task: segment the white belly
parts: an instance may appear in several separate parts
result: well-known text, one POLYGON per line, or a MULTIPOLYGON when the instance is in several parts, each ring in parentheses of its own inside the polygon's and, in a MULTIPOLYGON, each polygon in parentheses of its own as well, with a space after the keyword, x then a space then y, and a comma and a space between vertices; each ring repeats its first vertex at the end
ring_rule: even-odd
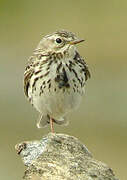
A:
MULTIPOLYGON (((69 81, 70 86, 69 88, 65 87, 59 88, 58 83, 54 81, 56 74, 53 72, 56 71, 56 65, 50 69, 50 74, 47 75, 42 81, 41 77, 36 83, 36 88, 33 92, 32 89, 32 88, 29 88, 28 94, 30 98, 31 100, 32 98, 32 103, 34 106, 41 114, 46 115, 48 114, 49 115, 53 118, 55 119, 59 119, 65 116, 66 114, 79 106, 81 99, 82 96, 84 91, 84 87, 81 87, 81 85, 75 76, 76 75, 72 72, 71 74, 67 68, 66 71, 69 81), (49 85, 48 80, 50 80, 50 83, 51 85, 49 89, 49 85), (44 80, 45 80, 45 83, 42 87, 42 85, 44 80), (42 88, 42 93, 40 93, 40 88, 41 90, 42 88), (76 86, 74 85, 75 83, 76 85, 76 86)), ((31 87, 32 87, 33 82, 35 77, 33 76, 31 79, 31 87)))
POLYGON ((54 118, 55 119, 60 119, 60 118, 65 116, 67 113, 76 108, 79 106, 81 99, 81 95, 77 92, 74 93, 73 90, 68 89, 67 88, 63 94, 63 89, 60 89, 56 88, 58 89, 54 92, 53 90, 52 92, 44 91, 42 95, 40 96, 39 96, 35 93, 33 96, 33 103, 36 109, 42 114, 47 114, 54 118))

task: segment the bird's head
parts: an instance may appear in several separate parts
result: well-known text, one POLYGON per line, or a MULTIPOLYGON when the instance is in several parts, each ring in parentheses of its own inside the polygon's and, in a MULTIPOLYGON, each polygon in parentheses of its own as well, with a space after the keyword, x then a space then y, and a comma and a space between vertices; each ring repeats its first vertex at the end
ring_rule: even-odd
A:
POLYGON ((43 52, 46 53, 50 52, 57 53, 61 52, 61 53, 65 51, 68 51, 69 54, 73 54, 76 49, 75 45, 79 43, 84 41, 85 40, 81 40, 76 37, 72 32, 64 31, 66 30, 60 30, 62 31, 57 31, 51 34, 44 37, 43 38, 40 42, 37 48, 38 49, 43 52))

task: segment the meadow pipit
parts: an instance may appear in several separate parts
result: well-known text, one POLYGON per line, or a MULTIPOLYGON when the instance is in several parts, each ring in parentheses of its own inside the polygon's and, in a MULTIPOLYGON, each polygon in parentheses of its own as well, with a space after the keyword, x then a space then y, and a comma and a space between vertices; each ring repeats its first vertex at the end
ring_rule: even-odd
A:
POLYGON ((53 122, 54 122, 60 125, 67 124, 66 115, 71 111, 78 107, 84 93, 85 84, 86 80, 90 77, 90 73, 87 65, 84 60, 79 54, 77 50, 75 45, 79 43, 85 41, 79 39, 71 32, 66 31, 62 29, 61 31, 57 31, 42 38, 39 44, 30 58, 26 67, 24 75, 24 90, 25 94, 30 102, 36 109, 40 113, 40 117, 37 123, 38 128, 44 127, 50 123, 51 128, 51 132, 54 132, 53 126, 53 122))

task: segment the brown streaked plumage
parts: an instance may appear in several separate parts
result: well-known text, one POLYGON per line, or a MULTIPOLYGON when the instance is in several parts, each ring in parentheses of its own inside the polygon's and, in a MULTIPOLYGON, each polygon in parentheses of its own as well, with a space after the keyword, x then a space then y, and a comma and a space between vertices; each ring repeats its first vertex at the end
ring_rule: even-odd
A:
POLYGON ((72 32, 64 31, 66 30, 60 30, 62 31, 57 31, 51 34, 44 37, 40 42, 33 54, 30 58, 26 67, 24 75, 24 91, 26 96, 34 107, 38 110, 41 116, 37 124, 37 128, 43 127, 50 123, 51 127, 51 131, 54 132, 53 126, 53 122, 54 122, 60 125, 67 124, 65 117, 68 113, 76 108, 80 103, 82 96, 84 92, 85 83, 90 76, 90 71, 89 73, 88 67, 84 60, 79 54, 77 50, 75 45, 83 41, 78 39, 72 32))

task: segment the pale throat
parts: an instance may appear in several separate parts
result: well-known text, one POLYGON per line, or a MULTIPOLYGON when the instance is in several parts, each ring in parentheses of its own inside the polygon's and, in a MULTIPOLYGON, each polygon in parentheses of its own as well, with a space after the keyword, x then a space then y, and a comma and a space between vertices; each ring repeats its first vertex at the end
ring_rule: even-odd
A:
POLYGON ((70 46, 61 48, 58 52, 57 50, 57 53, 62 53, 64 56, 64 58, 68 58, 73 59, 75 57, 76 51, 76 46, 72 45, 70 46), (64 53, 65 52, 67 53, 64 53))

